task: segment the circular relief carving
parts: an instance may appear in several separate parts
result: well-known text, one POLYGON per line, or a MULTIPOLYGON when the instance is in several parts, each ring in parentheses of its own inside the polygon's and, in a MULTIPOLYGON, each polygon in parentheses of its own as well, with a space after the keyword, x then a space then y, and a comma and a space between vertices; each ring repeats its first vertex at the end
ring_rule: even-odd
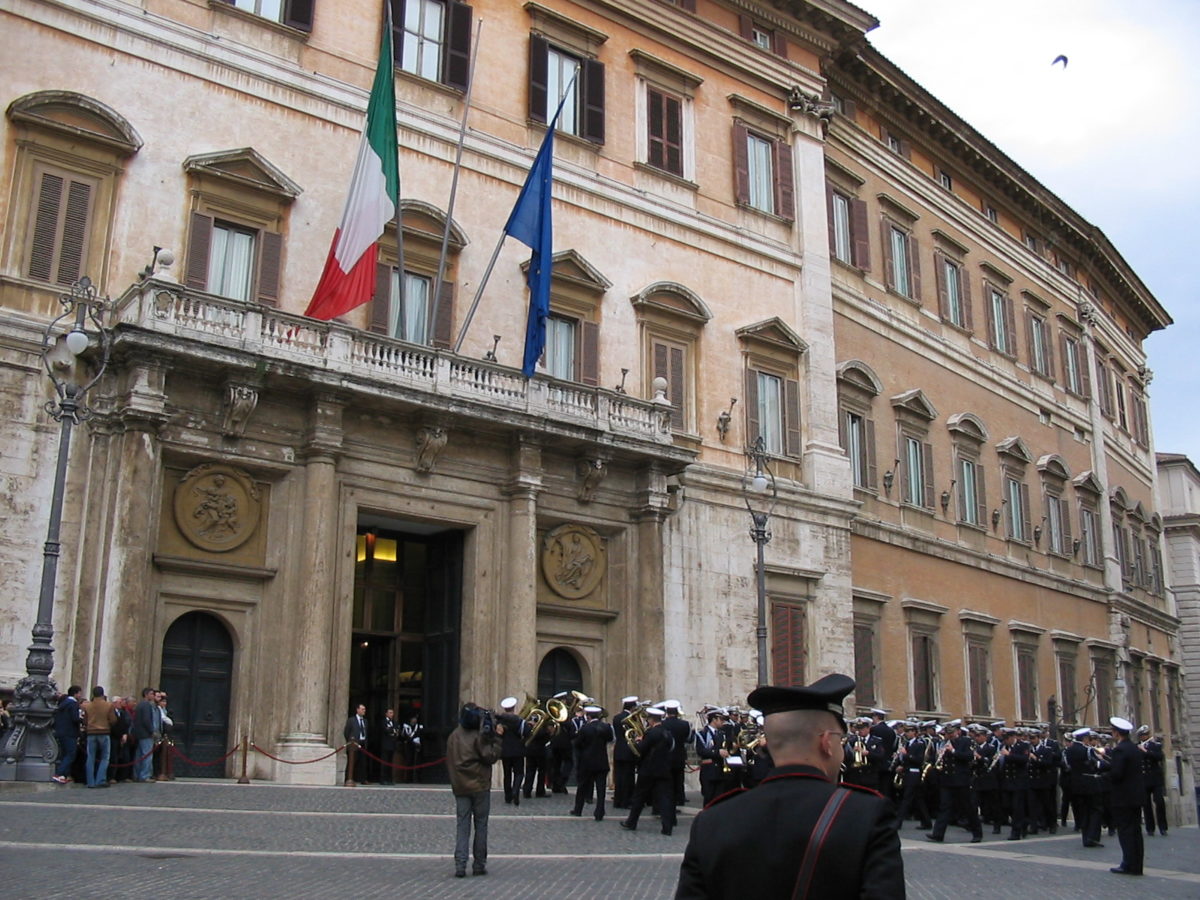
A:
POLYGON ((566 599, 576 600, 586 597, 595 591, 603 577, 606 564, 603 539, 592 529, 582 525, 568 524, 553 529, 544 538, 541 559, 542 569, 545 580, 553 592, 566 599))
POLYGON ((248 474, 230 466, 219 464, 204 464, 193 469, 182 477, 176 489, 174 500, 174 512, 177 525, 183 535, 198 548, 212 552, 227 552, 241 546, 254 534, 260 519, 260 492, 248 474))

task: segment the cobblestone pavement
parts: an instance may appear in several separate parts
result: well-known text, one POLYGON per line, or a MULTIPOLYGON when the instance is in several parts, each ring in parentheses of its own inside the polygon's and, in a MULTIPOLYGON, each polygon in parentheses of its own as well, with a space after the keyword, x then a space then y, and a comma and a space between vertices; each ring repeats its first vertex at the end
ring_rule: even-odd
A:
MULTIPOLYGON (((112 898, 157 895, 175 899, 236 897, 353 898, 614 898, 636 900, 671 897, 694 806, 686 809, 674 836, 659 835, 655 819, 643 817, 638 833, 623 832, 614 814, 602 822, 568 816, 569 799, 562 795, 524 801, 520 807, 505 806, 499 791, 493 791, 488 878, 453 879, 452 850, 455 826, 448 787, 295 787, 258 784, 247 786, 208 779, 144 785, 122 784, 101 792, 73 786, 0 784, 0 889, 6 898, 112 898)), ((1114 896, 1135 887, 1139 898, 1200 898, 1200 832, 1193 826, 1147 840, 1147 875, 1140 879, 1121 878, 1106 871, 1121 858, 1116 838, 1105 838, 1106 848, 1085 850, 1074 833, 1009 842, 987 834, 982 845, 968 845, 966 832, 951 830, 944 845, 931 844, 909 826, 902 833, 909 898, 961 898, 983 885, 986 892, 1003 885, 1052 897, 1114 896)))

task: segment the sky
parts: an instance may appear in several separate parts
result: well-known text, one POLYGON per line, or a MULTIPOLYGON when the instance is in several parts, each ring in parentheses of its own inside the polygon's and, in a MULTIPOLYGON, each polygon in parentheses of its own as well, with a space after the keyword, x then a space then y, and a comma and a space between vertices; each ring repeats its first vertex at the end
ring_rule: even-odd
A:
POLYGON ((1200 466, 1200 272, 1185 263, 1200 254, 1200 55, 1194 47, 1200 35, 1200 0, 856 0, 881 23, 867 38, 875 47, 1089 221, 1103 231, 1175 322, 1146 341, 1148 364, 1155 375, 1149 388, 1155 451, 1185 454, 1200 466), (1052 63, 1061 53, 1069 58, 1066 67, 1052 63))

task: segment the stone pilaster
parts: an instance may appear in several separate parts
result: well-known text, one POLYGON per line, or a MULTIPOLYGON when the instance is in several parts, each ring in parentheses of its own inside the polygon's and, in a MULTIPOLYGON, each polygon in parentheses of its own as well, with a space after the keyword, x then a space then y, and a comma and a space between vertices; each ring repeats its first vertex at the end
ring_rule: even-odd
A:
MULTIPOLYGON (((504 596, 499 599, 502 621, 494 622, 497 634, 503 635, 503 658, 493 691, 508 692, 521 697, 521 691, 535 690, 537 682, 537 576, 539 557, 537 526, 537 498, 542 488, 542 457, 540 444, 527 435, 518 435, 512 448, 511 475, 503 490, 508 500, 508 538, 502 556, 505 566, 503 582, 504 596)), ((476 691, 485 686, 475 685, 476 691)))
POLYGON ((670 512, 670 500, 667 490, 666 477, 659 465, 651 463, 637 473, 638 502, 631 514, 636 524, 637 539, 635 607, 628 612, 634 620, 628 632, 632 642, 632 652, 627 656, 631 672, 626 673, 627 683, 637 683, 639 690, 656 697, 663 696, 665 689, 665 605, 664 524, 670 512))

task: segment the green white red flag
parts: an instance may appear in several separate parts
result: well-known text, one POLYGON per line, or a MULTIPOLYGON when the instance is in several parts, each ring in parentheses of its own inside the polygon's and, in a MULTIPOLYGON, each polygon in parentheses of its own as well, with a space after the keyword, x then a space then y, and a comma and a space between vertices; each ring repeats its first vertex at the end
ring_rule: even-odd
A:
POLYGON ((366 125, 361 138, 348 196, 340 225, 335 233, 325 267, 305 315, 328 321, 370 300, 374 289, 378 242, 388 222, 396 216, 399 199, 398 157, 392 25, 390 18, 390 4, 384 4, 389 10, 384 23, 379 60, 368 105, 366 125))

